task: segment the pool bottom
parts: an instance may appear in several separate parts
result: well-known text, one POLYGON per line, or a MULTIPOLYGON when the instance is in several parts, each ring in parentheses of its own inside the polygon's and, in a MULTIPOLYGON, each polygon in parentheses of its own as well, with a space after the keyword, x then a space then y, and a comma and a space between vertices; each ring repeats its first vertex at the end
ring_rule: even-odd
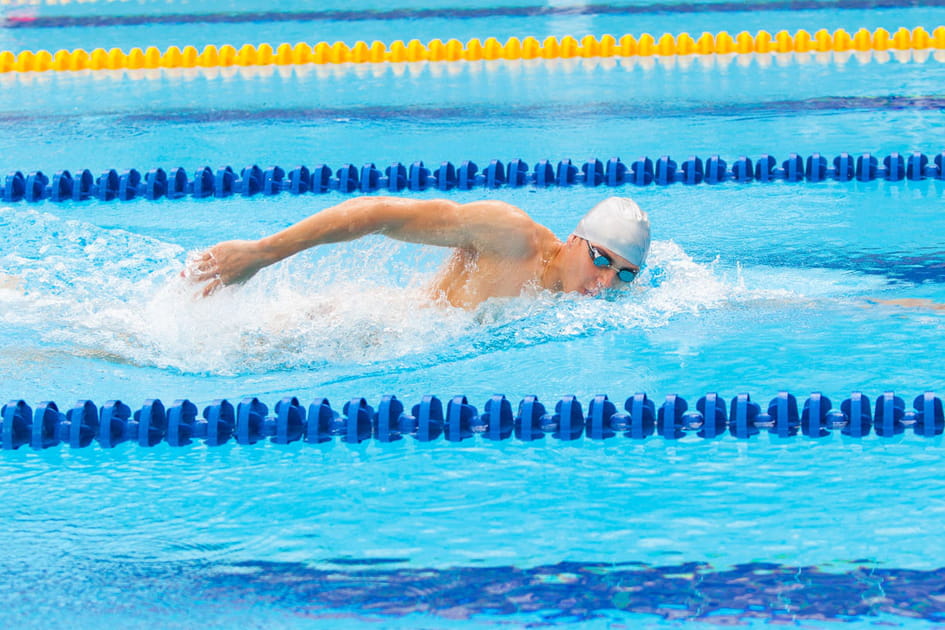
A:
POLYGON ((941 622, 945 617, 945 603, 939 595, 945 587, 945 567, 926 571, 877 566, 864 558, 844 567, 823 568, 772 563, 752 563, 721 569, 695 562, 659 566, 645 563, 592 563, 568 561, 528 568, 509 566, 461 566, 444 569, 399 567, 397 558, 362 561, 343 557, 327 561, 317 568, 298 563, 257 561, 229 564, 124 562, 120 559, 86 562, 73 557, 69 577, 28 567, 3 567, 9 595, 15 596, 17 606, 0 613, 6 627, 70 626, 91 628, 120 618, 124 627, 224 627, 245 623, 249 615, 264 627, 390 626, 433 627, 474 624, 603 627, 673 626, 682 621, 712 626, 841 622, 847 627, 941 622))
POLYGON ((452 625, 579 625, 583 627, 661 627, 681 623, 762 625, 772 622, 934 624, 945 612, 938 595, 945 587, 941 536, 941 442, 907 435, 897 439, 761 440, 666 443, 658 438, 639 445, 627 441, 490 445, 437 443, 276 445, 135 449, 61 449, 6 452, 0 463, 0 499, 8 524, 0 572, 10 603, 0 611, 0 627, 231 627, 301 628, 314 627, 448 627, 452 625))

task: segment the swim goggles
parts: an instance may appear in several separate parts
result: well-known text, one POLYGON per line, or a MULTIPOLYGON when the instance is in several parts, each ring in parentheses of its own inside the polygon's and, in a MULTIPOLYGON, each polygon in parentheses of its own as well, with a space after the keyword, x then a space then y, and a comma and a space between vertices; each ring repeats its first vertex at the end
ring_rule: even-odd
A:
POLYGON ((590 256, 594 265, 598 267, 613 269, 621 282, 630 283, 635 279, 639 272, 628 268, 619 268, 614 265, 612 259, 590 243, 587 239, 583 239, 587 244, 590 256))

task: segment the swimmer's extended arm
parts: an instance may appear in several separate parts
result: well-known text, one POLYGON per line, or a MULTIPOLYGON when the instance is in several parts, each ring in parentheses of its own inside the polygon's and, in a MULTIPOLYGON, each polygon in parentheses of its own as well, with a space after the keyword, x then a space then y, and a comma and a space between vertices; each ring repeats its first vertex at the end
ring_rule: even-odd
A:
POLYGON ((313 246, 357 239, 368 234, 381 234, 404 241, 489 252, 511 258, 523 258, 531 255, 539 241, 544 228, 533 221, 521 210, 507 203, 496 201, 483 201, 461 204, 446 200, 422 200, 388 197, 358 197, 321 211, 277 233, 256 241, 226 241, 216 245, 195 259, 189 276, 196 282, 209 281, 202 291, 206 296, 223 285, 244 282, 263 268, 313 246))

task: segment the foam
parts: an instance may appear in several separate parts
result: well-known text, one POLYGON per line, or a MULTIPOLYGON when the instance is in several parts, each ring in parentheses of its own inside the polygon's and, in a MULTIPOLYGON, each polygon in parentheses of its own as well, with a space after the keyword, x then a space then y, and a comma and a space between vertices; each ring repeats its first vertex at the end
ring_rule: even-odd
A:
POLYGON ((647 268, 630 288, 597 299, 540 292, 515 298, 491 299, 472 312, 430 303, 424 287, 433 279, 433 271, 446 252, 373 238, 305 253, 263 271, 242 287, 227 287, 209 299, 197 299, 198 287, 178 275, 188 254, 176 245, 117 229, 106 229, 32 210, 0 209, 0 236, 17 236, 19 246, 0 255, 0 270, 20 278, 19 287, 3 289, 5 307, 0 310, 0 321, 25 338, 34 337, 74 354, 192 374, 241 375, 331 367, 346 371, 404 370, 498 351, 596 335, 615 330, 645 330, 666 327, 674 318, 761 300, 796 303, 837 292, 837 282, 854 280, 836 272, 751 269, 748 273, 723 269, 719 262, 696 263, 678 244, 668 241, 653 242, 647 268))

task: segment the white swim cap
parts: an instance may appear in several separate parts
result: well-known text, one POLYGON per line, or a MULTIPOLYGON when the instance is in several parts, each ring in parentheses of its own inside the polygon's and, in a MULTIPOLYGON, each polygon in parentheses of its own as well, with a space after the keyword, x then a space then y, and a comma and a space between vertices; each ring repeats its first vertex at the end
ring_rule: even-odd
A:
POLYGON ((611 197, 594 206, 579 222, 573 233, 578 236, 594 244, 602 246, 619 255, 635 265, 642 268, 650 246, 650 226, 647 214, 630 198, 611 197))

